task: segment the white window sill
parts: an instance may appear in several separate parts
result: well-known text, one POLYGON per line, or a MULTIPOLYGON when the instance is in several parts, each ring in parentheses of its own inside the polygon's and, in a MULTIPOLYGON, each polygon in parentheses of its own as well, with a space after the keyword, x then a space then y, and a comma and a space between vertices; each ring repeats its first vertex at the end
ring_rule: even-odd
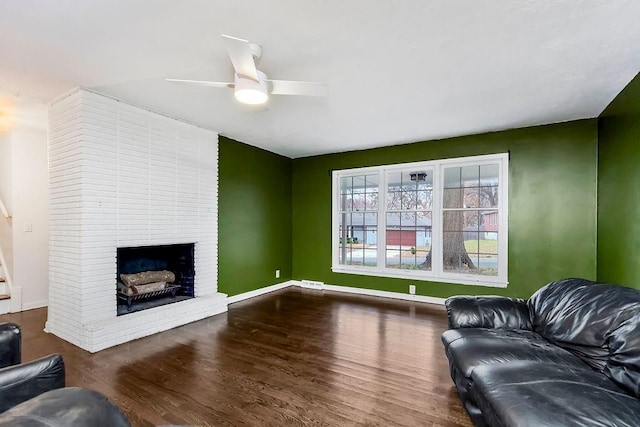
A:
POLYGON ((331 272, 338 273, 395 278, 434 282, 457 284, 473 286, 479 286, 499 288, 507 288, 508 282, 486 280, 489 278, 483 276, 469 275, 455 275, 461 277, 427 275, 432 272, 404 270, 396 271, 382 270, 364 267, 342 266, 333 266, 331 272))

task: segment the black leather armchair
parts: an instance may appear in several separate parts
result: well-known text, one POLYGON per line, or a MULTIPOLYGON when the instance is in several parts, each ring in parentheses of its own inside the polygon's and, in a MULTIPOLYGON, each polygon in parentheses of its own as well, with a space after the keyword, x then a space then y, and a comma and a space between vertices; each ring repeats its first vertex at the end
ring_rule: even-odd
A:
POLYGON ((11 323, 0 324, 0 372, 0 413, 16 405, 51 390, 65 387, 65 370, 62 356, 54 354, 21 365, 21 332, 18 325, 11 323))
POLYGON ((125 427, 131 425, 123 413, 104 396, 97 392, 83 388, 65 387, 65 370, 63 358, 57 353, 21 365, 21 332, 18 325, 11 323, 2 323, 0 327, 0 427, 39 426, 55 427, 94 426, 98 427, 102 426, 125 427))
POLYGON ((0 323, 0 368, 15 365, 21 363, 21 332, 18 325, 11 323, 0 323))

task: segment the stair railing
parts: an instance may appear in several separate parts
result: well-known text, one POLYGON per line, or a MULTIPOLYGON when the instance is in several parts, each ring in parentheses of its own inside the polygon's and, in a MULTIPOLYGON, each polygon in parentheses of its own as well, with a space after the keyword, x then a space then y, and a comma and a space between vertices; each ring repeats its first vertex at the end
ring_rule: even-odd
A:
POLYGON ((0 199, 0 212, 5 218, 10 219, 11 217, 11 216, 8 212, 6 207, 3 202, 1 198, 0 199))

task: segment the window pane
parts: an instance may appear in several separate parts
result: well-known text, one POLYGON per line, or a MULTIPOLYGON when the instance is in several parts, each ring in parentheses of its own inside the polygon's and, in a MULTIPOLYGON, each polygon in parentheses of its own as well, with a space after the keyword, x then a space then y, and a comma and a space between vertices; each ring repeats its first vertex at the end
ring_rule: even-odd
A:
POLYGON ((387 209, 392 210, 397 210, 401 209, 402 203, 402 192, 400 191, 389 191, 387 194, 387 209))
POLYGON ((400 221, 401 213, 397 212, 388 212, 386 216, 386 242, 387 246, 391 245, 400 246, 400 221))
POLYGON ((403 214, 399 212, 388 212, 386 216, 386 246, 385 250, 386 266, 390 268, 400 268, 401 237, 402 235, 401 224, 401 218, 403 214))
POLYGON ((359 245, 350 245, 350 254, 348 264, 351 265, 357 265, 361 266, 364 265, 364 257, 365 253, 363 248, 359 245))
POLYGON ((476 262, 479 252, 479 232, 463 231, 464 245, 465 249, 470 258, 474 263, 474 267, 478 268, 476 262))
POLYGON ((477 257, 477 237, 478 233, 459 231, 447 231, 443 233, 443 266, 446 271, 450 271, 471 274, 476 273, 477 257), (468 244, 471 251, 471 253, 466 249, 468 244), (476 248, 474 253, 472 248, 476 248))
POLYGON ((402 192, 402 201, 401 208, 404 210, 414 210, 416 209, 417 201, 417 191, 406 191, 406 190, 402 192))
POLYGON ((340 192, 340 211, 348 211, 352 210, 352 181, 353 181, 352 177, 345 177, 340 180, 341 185, 340 192))
POLYGON ((351 208, 355 211, 363 211, 365 208, 365 197, 364 190, 356 189, 354 189, 354 193, 352 198, 353 202, 353 208, 351 208))
MULTIPOLYGON (((498 233, 493 231, 484 231, 480 233, 479 242, 479 274, 490 276, 498 276, 498 233)), ((495 214, 497 220, 497 212, 493 212, 490 214, 495 214)))
POLYGON ((360 243, 362 238, 364 227, 364 213, 351 213, 351 219, 349 236, 351 239, 351 243, 355 244, 360 243))
POLYGON ((498 276, 499 269, 498 268, 498 260, 497 256, 492 256, 481 254, 480 255, 479 263, 480 267, 479 274, 486 276, 498 276))
POLYGON ((464 226, 464 211, 444 211, 443 214, 443 229, 446 233, 446 231, 456 231, 458 232, 463 230, 464 226))
POLYGON ((401 231, 400 236, 400 244, 403 249, 409 248, 415 246, 416 238, 416 216, 415 212, 407 212, 402 214, 400 219, 401 223, 400 228, 401 231))
POLYGON ((340 211, 364 211, 377 210, 379 198, 378 175, 361 175, 357 176, 341 178, 340 203, 340 211))
POLYGON ((365 187, 365 210, 378 210, 378 195, 379 191, 378 186, 378 175, 367 175, 365 178, 366 182, 365 187))
POLYGON ((429 189, 429 190, 433 188, 433 170, 425 170, 418 174, 417 179, 417 186, 418 190, 425 190, 429 189))
POLYGON ((377 229, 378 213, 364 213, 364 229, 362 237, 359 242, 363 246, 364 252, 364 265, 369 266, 377 266, 377 229))
POLYGON ((488 233, 491 232, 497 232, 499 227, 498 222, 498 211, 480 211, 481 220, 481 224, 480 229, 488 233))
POLYGON ((445 188, 443 191, 443 204, 444 208, 463 208, 463 196, 464 194, 462 188, 445 188))
POLYGON ((464 211, 463 231, 476 231, 476 232, 480 230, 480 226, 479 222, 481 221, 479 211, 464 211))
POLYGON ((422 176, 417 172, 410 172, 404 171, 406 172, 402 172, 402 183, 403 189, 409 191, 417 189, 417 180, 422 176))
POLYGON ((389 173, 387 176, 387 208, 395 210, 405 210, 428 209, 432 209, 433 173, 431 170, 418 170, 416 171, 408 171, 389 173))
POLYGON ((431 261, 426 259, 431 248, 431 224, 432 212, 428 211, 419 211, 417 212, 401 212, 387 213, 387 244, 385 253, 386 259, 386 267, 391 268, 431 270, 431 261))
POLYGON ((421 190, 417 192, 417 209, 421 209, 430 210, 433 208, 433 190, 421 190))
POLYGON ((499 183, 499 164, 491 164, 489 165, 484 165, 480 166, 480 186, 497 186, 499 183))
POLYGON ((431 261, 429 257, 430 257, 430 252, 426 251, 416 251, 416 269, 431 271, 431 261))
POLYGON ((341 192, 343 193, 349 191, 351 191, 352 185, 352 177, 344 177, 340 179, 340 184, 341 192))
POLYGON ((465 187, 463 190, 463 206, 461 207, 468 208, 478 208, 480 204, 479 187, 465 187))
POLYGON ((366 191, 365 182, 365 176, 353 176, 353 205, 352 210, 357 211, 361 211, 365 210, 365 195, 366 191))
POLYGON ((432 237, 432 212, 417 212, 416 221, 416 246, 417 250, 422 250, 429 251, 431 247, 432 237))
POLYGON ((354 176, 353 178, 352 176, 353 182, 353 192, 356 193, 364 193, 365 185, 365 176, 354 176))
POLYGON ((385 252, 385 264, 387 268, 400 268, 400 249, 388 246, 385 252))
POLYGON ((491 208, 498 207, 498 192, 499 186, 487 186, 485 187, 481 187, 478 189, 479 193, 479 199, 480 203, 479 207, 487 208, 491 208))
POLYGON ((394 210, 401 209, 402 204, 401 173, 392 173, 387 175, 387 209, 394 210))
POLYGON ((480 166, 466 166, 461 168, 461 179, 463 187, 478 187, 480 182, 480 166))
POLYGON ((339 214, 339 264, 345 264, 346 250, 346 227, 344 226, 346 214, 339 214))
POLYGON ((443 254, 444 269, 451 272, 458 272, 468 274, 478 274, 494 276, 498 274, 497 265, 498 211, 487 211, 475 210, 473 211, 443 211, 443 254))
POLYGON ((444 188, 457 188, 461 187, 460 170, 462 168, 456 167, 444 168, 444 188))

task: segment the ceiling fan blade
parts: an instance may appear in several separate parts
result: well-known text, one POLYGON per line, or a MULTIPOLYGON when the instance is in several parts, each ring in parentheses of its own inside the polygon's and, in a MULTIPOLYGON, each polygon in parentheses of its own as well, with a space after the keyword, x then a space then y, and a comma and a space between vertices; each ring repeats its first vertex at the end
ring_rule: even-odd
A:
POLYGON ((256 67, 249 43, 249 41, 226 35, 221 35, 224 41, 230 58, 236 73, 244 77, 257 81, 259 81, 256 67))
POLYGON ((213 87, 230 88, 234 88, 236 84, 232 83, 221 82, 203 81, 195 80, 173 79, 166 79, 166 81, 176 83, 193 84, 203 86, 213 87))
POLYGON ((267 80, 272 86, 271 94, 278 95, 294 95, 317 96, 327 96, 328 92, 328 86, 326 83, 297 81, 277 80, 267 80))

